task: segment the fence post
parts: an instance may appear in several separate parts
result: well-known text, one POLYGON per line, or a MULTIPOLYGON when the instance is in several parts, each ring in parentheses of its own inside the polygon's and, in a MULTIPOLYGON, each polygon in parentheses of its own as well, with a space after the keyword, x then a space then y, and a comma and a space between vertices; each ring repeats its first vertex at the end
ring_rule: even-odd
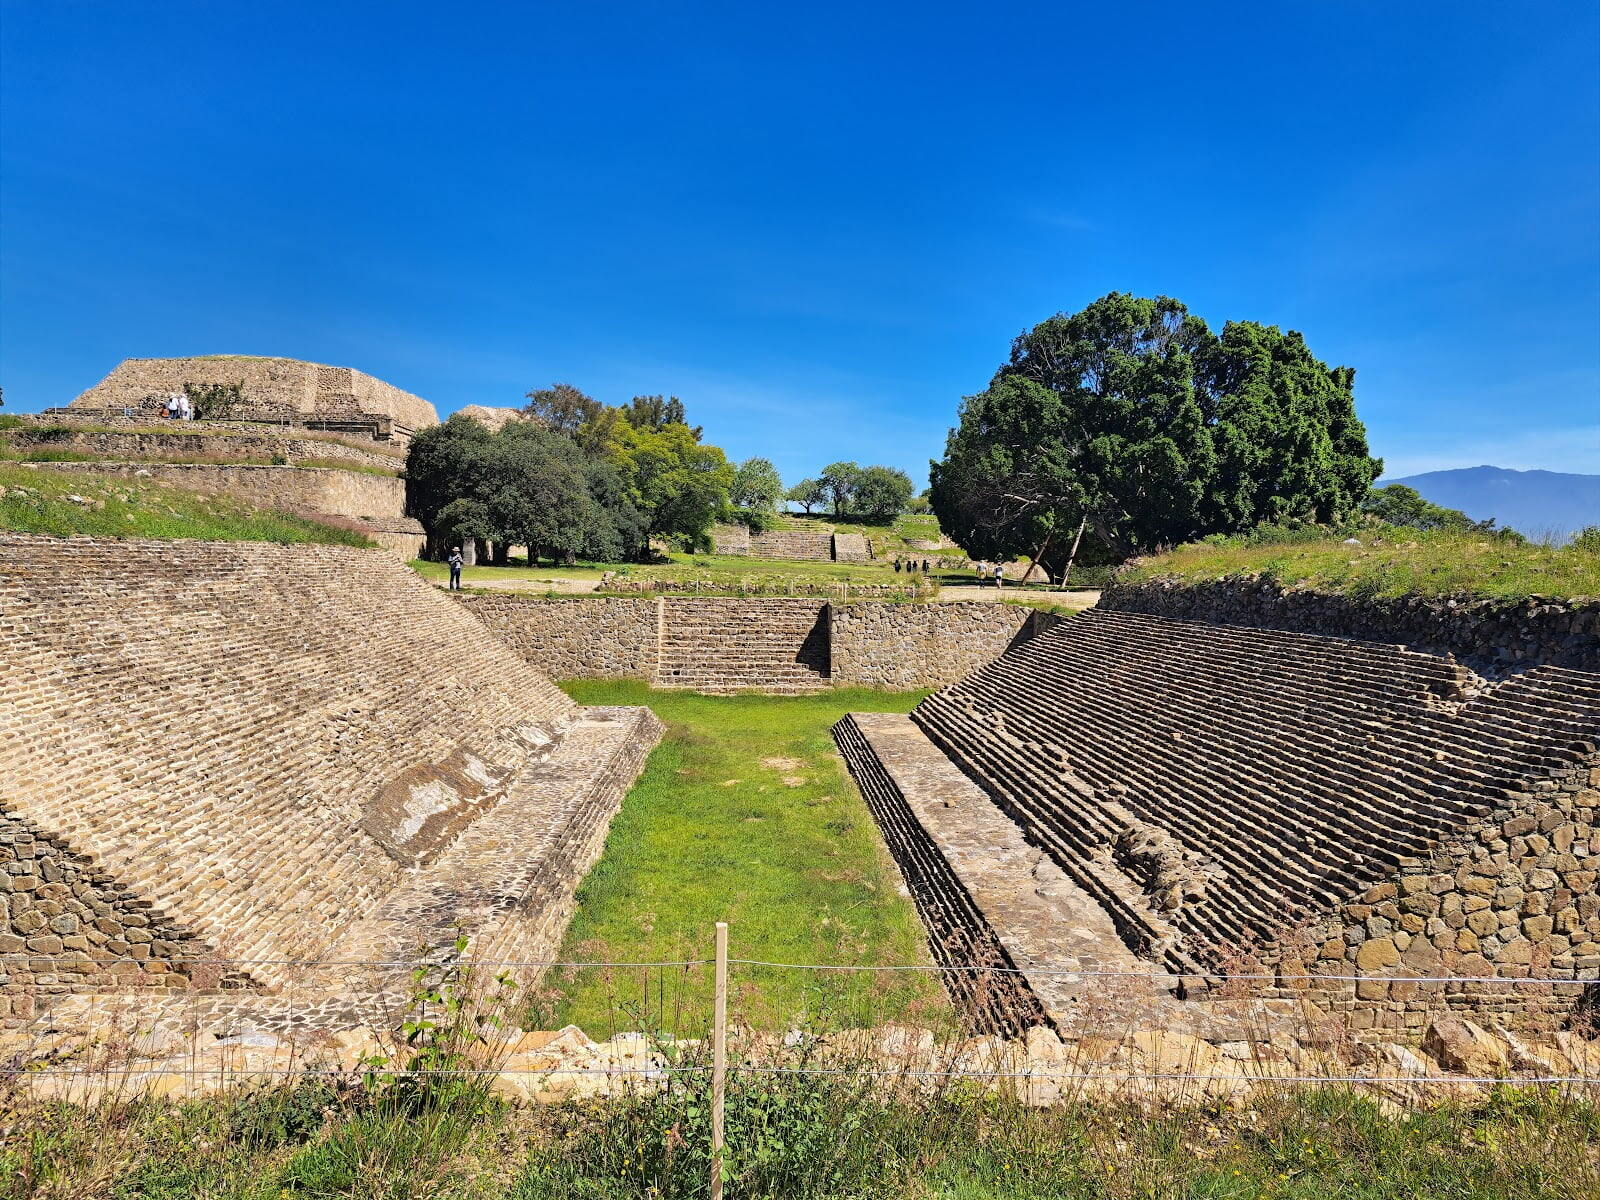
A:
POLYGON ((728 926, 726 922, 716 922, 712 1089, 711 1106, 711 1153, 710 1200, 723 1200, 724 1116, 726 1084, 726 1021, 728 953, 728 926))

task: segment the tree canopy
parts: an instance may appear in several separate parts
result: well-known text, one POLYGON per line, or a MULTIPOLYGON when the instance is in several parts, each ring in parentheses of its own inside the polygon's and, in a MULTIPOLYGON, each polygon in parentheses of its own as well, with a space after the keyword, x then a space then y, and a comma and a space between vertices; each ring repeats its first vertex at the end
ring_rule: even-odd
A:
POLYGON ((906 510, 911 502, 914 490, 912 482, 907 474, 897 469, 879 465, 862 468, 856 476, 852 500, 855 511, 868 519, 879 521, 891 520, 906 510))
POLYGON ((530 394, 529 412, 539 421, 511 422, 497 433, 460 415, 415 436, 407 460, 408 507, 429 531, 430 553, 438 557, 444 545, 470 537, 493 543, 496 557, 503 560, 507 545, 526 545, 533 557, 611 561, 648 556, 651 537, 667 537, 692 547, 706 544, 711 524, 727 517, 735 473, 719 448, 700 444, 698 432, 676 420, 638 428, 629 419, 630 406, 607 407, 565 384, 530 394))
POLYGON ((820 480, 808 478, 790 488, 784 498, 788 501, 800 505, 808 516, 812 514, 813 510, 827 503, 829 494, 820 480))
POLYGON ((784 496, 783 484, 776 468, 770 460, 762 457, 750 457, 736 466, 730 500, 736 507, 753 512, 766 513, 774 512, 784 496))
POLYGON ((1229 322, 1219 337, 1177 300, 1112 293, 1073 315, 1058 314, 1020 335, 987 390, 965 399, 942 460, 931 463, 931 501, 944 529, 973 556, 991 560, 1036 555, 1053 567, 1067 559, 1081 531, 1117 558, 1213 533, 1243 530, 1264 521, 1332 522, 1351 515, 1363 501, 1382 464, 1368 455, 1364 428, 1354 413, 1351 368, 1329 368, 1313 357, 1300 334, 1250 322, 1229 322))
POLYGON ((569 435, 575 433, 585 424, 593 420, 605 407, 574 386, 566 383, 556 383, 547 388, 530 390, 526 395, 527 402, 522 412, 537 419, 553 431, 569 435))

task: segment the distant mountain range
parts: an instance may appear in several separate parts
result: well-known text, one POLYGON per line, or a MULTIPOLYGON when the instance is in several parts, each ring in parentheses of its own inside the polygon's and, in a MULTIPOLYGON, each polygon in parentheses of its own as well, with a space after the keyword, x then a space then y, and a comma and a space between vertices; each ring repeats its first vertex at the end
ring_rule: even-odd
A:
POLYGON ((1398 483, 1410 486, 1432 503, 1462 511, 1475 520, 1494 519, 1501 527, 1509 527, 1538 540, 1550 534, 1562 541, 1588 525, 1600 525, 1600 475, 1563 473, 1541 470, 1522 471, 1486 466, 1429 472, 1407 477, 1381 479, 1376 486, 1398 483))

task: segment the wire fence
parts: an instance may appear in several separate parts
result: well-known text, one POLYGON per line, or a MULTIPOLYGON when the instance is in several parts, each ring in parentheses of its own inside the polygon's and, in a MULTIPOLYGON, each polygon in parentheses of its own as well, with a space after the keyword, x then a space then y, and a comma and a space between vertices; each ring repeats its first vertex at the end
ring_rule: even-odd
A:
MULTIPOLYGON (((39 1016, 0 1035, 0 1079, 359 1077, 527 1077, 619 1079, 659 1084, 681 1076, 824 1076, 907 1081, 1248 1084, 1340 1084, 1405 1087, 1497 1084, 1600 1086, 1600 1041, 1591 1048, 1578 1014, 1563 1049, 1499 1027, 1477 1060, 1504 1062, 1494 1070, 1442 1070, 1408 1049, 1376 1058, 1346 1028, 1342 1052, 1309 1056, 1307 1047, 1327 1048, 1342 1036, 1296 1024, 1297 1014, 1251 1007, 1268 989, 1297 984, 1379 984, 1539 990, 1561 998, 1600 991, 1600 977, 1561 974, 1443 975, 1131 970, 1078 963, 1012 964, 802 962, 728 955, 717 956, 615 962, 552 958, 476 959, 447 951, 418 959, 164 958, 157 970, 191 977, 181 986, 123 990, 71 987, 45 999, 39 1016), (1075 980, 1086 985, 1068 1008, 1054 1007, 1033 1024, 983 1037, 961 1009, 972 993, 951 987, 952 1010, 943 1029, 907 1025, 905 1012, 834 1013, 831 1026, 809 1011, 790 1021, 745 1011, 764 972, 1075 980), (629 996, 657 996, 653 1009, 619 1000, 608 1038, 596 1043, 581 1033, 524 1034, 561 1010, 561 982, 549 984, 551 972, 641 975, 629 996), (1187 981, 1241 989, 1228 999, 1116 1007, 1115 981, 1156 985, 1151 994, 1187 981), (278 977, 271 987, 195 985, 207 972, 278 977), (1085 1054, 1087 1041, 1127 1043, 1134 1034, 1142 1039, 1129 1055, 1085 1054), (470 1033, 472 1053, 426 1054, 427 1048, 470 1033), (703 991, 668 993, 709 968, 712 996, 703 991), (1200 1034, 1183 1027, 1190 1006, 1207 1016, 1200 1034), (341 971, 365 977, 365 990, 329 981, 341 971), (640 1029, 617 1029, 637 1017, 640 1029)), ((1444 1005, 1437 1014, 1479 1019, 1491 1028, 1516 1014, 1444 1005)), ((149 957, 94 963, 100 973, 118 965, 150 971, 149 957)), ((1534 1011, 1548 1024, 1560 1007, 1534 1011)))

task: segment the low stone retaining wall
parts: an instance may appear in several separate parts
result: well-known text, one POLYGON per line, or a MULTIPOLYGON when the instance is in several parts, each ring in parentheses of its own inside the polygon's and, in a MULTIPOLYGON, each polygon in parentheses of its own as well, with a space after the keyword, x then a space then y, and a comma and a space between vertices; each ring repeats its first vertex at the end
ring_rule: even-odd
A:
MULTIPOLYGON (((829 675, 834 684, 896 690, 934 688, 952 683, 995 658, 1016 640, 1061 619, 1016 606, 982 603, 899 604, 869 601, 834 603, 817 601, 817 613, 826 616, 829 632, 829 675)), ((659 667, 663 630, 671 623, 672 605, 712 603, 663 598, 495 596, 460 594, 460 602, 540 670, 556 678, 654 678, 659 667)), ((771 601, 717 598, 714 611, 725 616, 728 638, 748 637, 753 625, 768 620, 771 601)), ((797 632, 793 651, 797 660, 811 651, 797 632)))
POLYGON ((911 604, 858 603, 831 605, 832 678, 837 685, 906 690, 948 686, 999 656, 1016 641, 1030 636, 1039 629, 1038 621, 1052 622, 1061 619, 1015 605, 982 602, 911 604))
POLYGON ((1585 670, 1600 670, 1600 598, 1568 601, 1532 597, 1514 601, 1448 597, 1369 599, 1309 590, 1285 589, 1274 582, 1251 576, 1204 582, 1169 579, 1114 582, 1102 592, 1099 607, 1220 624, 1242 625, 1394 643, 1428 653, 1451 654, 1481 674, 1494 678, 1543 664, 1585 670))
POLYGON ((494 634, 546 674, 556 679, 651 678, 656 668, 659 651, 660 602, 656 598, 578 597, 548 599, 533 597, 457 594, 462 604, 487 625, 494 634))

